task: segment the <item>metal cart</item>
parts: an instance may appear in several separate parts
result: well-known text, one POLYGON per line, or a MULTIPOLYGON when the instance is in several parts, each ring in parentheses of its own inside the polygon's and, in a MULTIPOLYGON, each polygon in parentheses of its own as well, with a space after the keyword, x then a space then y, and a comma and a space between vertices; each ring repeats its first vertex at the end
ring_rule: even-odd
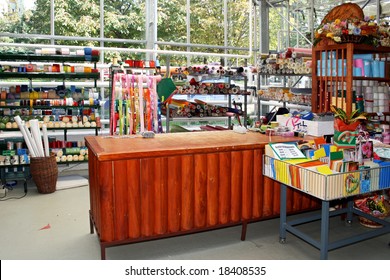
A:
POLYGON ((280 208, 280 243, 285 243, 287 231, 291 233, 320 250, 320 259, 327 259, 329 251, 385 234, 390 233, 390 223, 384 219, 379 218, 363 212, 354 207, 354 198, 359 195, 372 193, 377 191, 390 189, 390 165, 361 170, 326 175, 319 172, 314 167, 312 169, 273 158, 265 155, 263 163, 264 164, 263 175, 275 180, 281 183, 280 208), (346 217, 346 221, 351 224, 353 215, 361 216, 382 226, 383 227, 377 228, 342 239, 333 242, 329 242, 329 218, 344 214, 346 217), (289 187, 296 189, 321 200, 321 209, 320 214, 316 214, 287 222, 286 206, 287 198, 287 188, 289 187), (321 224, 320 240, 317 240, 302 230, 298 229, 297 226, 319 220, 321 224), (330 202, 336 200, 345 200, 344 207, 330 212, 330 202), (364 172, 370 172, 371 177, 368 183, 362 184, 364 172))

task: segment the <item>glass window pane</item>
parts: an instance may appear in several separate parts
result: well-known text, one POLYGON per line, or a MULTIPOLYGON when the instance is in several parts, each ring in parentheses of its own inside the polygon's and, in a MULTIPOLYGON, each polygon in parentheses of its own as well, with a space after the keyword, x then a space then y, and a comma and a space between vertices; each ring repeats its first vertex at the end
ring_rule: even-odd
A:
MULTIPOLYGON (((107 0, 103 3, 105 4, 104 11, 104 34, 105 38, 114 38, 136 40, 145 40, 145 18, 146 14, 145 7, 145 0, 121 1, 109 1, 107 0)), ((109 44, 105 45, 109 47, 109 44)))
POLYGON ((157 10, 158 16, 157 35, 158 41, 172 42, 185 43, 187 42, 187 34, 186 11, 186 6, 187 0, 159 0, 157 10))
POLYGON ((55 35, 62 36, 91 37, 100 37, 100 10, 99 1, 91 0, 54 0, 55 16, 55 35))
POLYGON ((27 30, 23 33, 34 34, 41 34, 50 35, 50 1, 35 0, 37 1, 24 1, 25 6, 26 10, 25 15, 27 16, 26 21, 27 30))
POLYGON ((202 44, 224 46, 224 0, 195 0, 191 2, 191 8, 190 6, 191 14, 190 20, 191 28, 191 43, 196 44, 202 44))

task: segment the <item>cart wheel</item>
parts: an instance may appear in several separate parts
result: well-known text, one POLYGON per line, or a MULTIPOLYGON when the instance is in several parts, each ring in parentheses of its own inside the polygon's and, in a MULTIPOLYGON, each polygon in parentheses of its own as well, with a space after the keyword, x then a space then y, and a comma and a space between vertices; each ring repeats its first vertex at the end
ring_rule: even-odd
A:
POLYGON ((346 220, 345 222, 346 226, 352 226, 352 220, 346 220))
POLYGON ((279 243, 284 244, 286 243, 286 238, 280 238, 279 241, 279 243))

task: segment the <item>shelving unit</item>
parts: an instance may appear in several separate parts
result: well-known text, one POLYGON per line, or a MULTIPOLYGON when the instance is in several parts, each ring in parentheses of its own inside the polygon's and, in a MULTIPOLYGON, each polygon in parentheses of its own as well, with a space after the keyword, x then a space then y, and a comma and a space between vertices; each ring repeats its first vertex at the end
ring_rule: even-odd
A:
POLYGON ((174 110, 176 106, 172 106, 170 101, 165 103, 166 108, 164 110, 166 118, 166 132, 170 132, 170 124, 172 121, 189 122, 193 122, 219 120, 227 118, 229 128, 231 127, 232 121, 232 116, 224 115, 229 111, 236 111, 240 112, 239 116, 243 119, 242 125, 246 127, 247 125, 247 98, 250 93, 248 91, 248 78, 244 75, 237 74, 235 75, 228 75, 212 76, 202 75, 198 83, 199 87, 198 89, 192 88, 191 90, 183 92, 179 90, 177 90, 174 96, 180 96, 179 101, 187 101, 189 105, 179 105, 184 110, 189 110, 188 117, 178 116, 174 116, 174 110), (204 96, 222 96, 226 97, 227 106, 222 105, 226 102, 216 101, 208 102, 200 99, 204 96), (244 98, 243 102, 236 102, 233 100, 236 95, 244 98), (240 85, 234 85, 232 81, 243 81, 243 90, 240 85), (219 87, 216 85, 221 85, 221 88, 217 90, 212 87, 219 87), (190 111, 196 112, 193 115, 190 111), (235 90, 231 90, 233 85, 235 90), (193 109, 189 109, 192 107, 196 107, 193 109))
MULTIPOLYGON (((0 53, 0 61, 21 61, 22 64, 26 65, 33 62, 46 62, 51 63, 56 62, 64 64, 66 63, 87 62, 93 63, 94 67, 93 69, 97 69, 96 65, 99 60, 99 56, 91 56, 87 58, 85 56, 77 55, 48 55, 26 54, 10 54, 0 53)), ((95 88, 97 85, 97 81, 100 77, 100 74, 97 72, 89 72, 87 73, 81 72, 15 72, 0 72, 0 79, 7 79, 11 78, 24 79, 30 79, 30 88, 32 88, 31 83, 33 79, 43 78, 41 79, 53 79, 57 80, 61 79, 65 82, 66 79, 93 79, 95 82, 95 88)))
POLYGON ((344 109, 350 115, 355 105, 353 86, 353 81, 374 81, 388 83, 390 82, 390 47, 376 47, 363 44, 345 43, 343 44, 335 44, 323 46, 317 46, 313 48, 312 73, 313 71, 312 86, 313 91, 312 96, 312 109, 314 113, 329 112, 331 104, 344 109), (384 73, 384 77, 362 76, 354 75, 354 55, 358 55, 371 54, 385 63, 384 73))
POLYGON ((307 77, 311 78, 311 75, 307 74, 270 74, 258 73, 258 87, 259 91, 264 90, 268 90, 268 88, 279 88, 282 90, 288 90, 292 93, 302 95, 302 99, 301 97, 300 100, 294 100, 290 98, 286 100, 285 93, 281 98, 272 97, 268 98, 260 94, 257 95, 258 101, 258 120, 263 114, 263 105, 270 105, 278 107, 296 107, 300 109, 311 110, 311 88, 296 88, 296 86, 301 81, 303 77, 307 77), (278 77, 283 80, 280 84, 276 85, 271 85, 266 82, 265 85, 261 85, 261 80, 265 80, 267 81, 269 77, 278 77), (291 86, 287 85, 290 84, 287 79, 294 79, 291 86))
MULTIPOLYGON (((0 53, 1 68, 0 80, 8 80, 16 86, 10 86, 8 92, 2 90, 0 101, 0 110, 2 117, 8 120, 7 127, 1 126, 2 135, 1 140, 8 141, 16 134, 7 132, 18 132, 19 128, 12 121, 13 115, 21 115, 23 119, 37 118, 44 121, 47 116, 51 120, 46 122, 48 131, 55 132, 59 131, 63 133, 64 141, 68 141, 68 130, 86 131, 91 129, 97 136, 100 128, 99 122, 96 114, 100 108, 100 104, 96 103, 94 97, 92 102, 90 96, 86 97, 81 95, 74 99, 75 95, 70 98, 66 89, 66 81, 79 80, 93 80, 95 85, 100 77, 96 64, 99 60, 99 56, 93 55, 51 55, 0 53), (33 81, 39 80, 62 81, 62 86, 58 86, 57 89, 46 89, 33 87, 33 81), (73 117, 77 117, 77 124, 69 124, 73 117), (62 122, 65 116, 69 119, 69 123, 62 122), (29 85, 24 84, 22 80, 29 80, 29 85), (16 67, 15 62, 20 63, 16 67)), ((6 180, 25 180, 29 178, 29 164, 21 164, 7 165, 0 165, 3 185, 6 180), (9 172, 13 169, 23 169, 24 172, 9 172)))

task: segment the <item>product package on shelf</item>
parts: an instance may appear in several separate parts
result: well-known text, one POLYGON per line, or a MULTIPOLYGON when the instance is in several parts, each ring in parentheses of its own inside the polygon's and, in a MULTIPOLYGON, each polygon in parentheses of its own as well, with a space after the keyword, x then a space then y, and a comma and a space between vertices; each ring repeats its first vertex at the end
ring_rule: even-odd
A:
POLYGON ((315 136, 330 135, 334 134, 333 120, 321 120, 317 121, 309 120, 302 119, 298 117, 289 115, 277 115, 276 120, 280 125, 288 127, 294 131, 302 132, 308 135, 315 136))

